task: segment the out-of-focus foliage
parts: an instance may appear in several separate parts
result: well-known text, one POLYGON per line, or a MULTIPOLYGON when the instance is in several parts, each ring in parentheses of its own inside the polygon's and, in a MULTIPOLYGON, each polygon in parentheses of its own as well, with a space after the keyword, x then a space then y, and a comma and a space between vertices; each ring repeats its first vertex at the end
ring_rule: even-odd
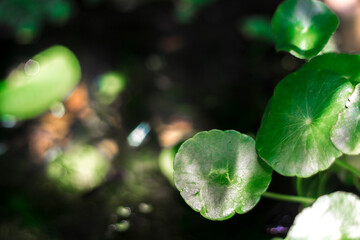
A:
POLYGON ((180 146, 180 143, 179 145, 172 147, 165 148, 160 152, 159 157, 158 164, 159 162, 159 167, 164 176, 168 179, 171 184, 174 185, 174 181, 173 176, 174 178, 174 173, 173 166, 175 157, 178 150, 180 146))
POLYGON ((54 46, 36 55, 24 64, 19 65, 19 67, 12 71, 5 81, 0 82, 0 118, 7 118, 11 117, 22 120, 35 117, 51 108, 57 101, 62 101, 76 85, 80 81, 81 72, 79 63, 75 55, 68 49, 62 46, 54 46))
POLYGON ((196 14, 199 10, 208 6, 214 3, 217 0, 178 0, 175 7, 176 7, 176 19, 181 23, 188 23, 194 18, 196 14))
POLYGON ((329 180, 332 176, 334 173, 331 167, 329 170, 316 174, 308 178, 301 178, 297 180, 302 182, 301 183, 298 187, 298 195, 314 198, 317 198, 323 195, 331 192, 334 190, 333 185, 329 180))
POLYGON ((0 24, 9 26, 15 33, 16 38, 19 43, 30 43, 37 35, 46 21, 54 24, 61 24, 66 22, 71 17, 72 5, 68 0, 35 0, 37 1, 29 0, 2 0, 0 3, 0 24))
MULTIPOLYGON (((340 181, 347 186, 354 186, 359 192, 360 190, 360 182, 359 178, 355 174, 348 171, 338 166, 333 166, 332 168, 335 173, 340 181)), ((353 156, 355 155, 348 155, 344 154, 339 160, 344 162, 348 164, 357 170, 360 171, 360 157, 359 155, 353 156)))
POLYGON ((0 227, 0 239, 13 240, 19 239, 34 240, 48 240, 50 239, 47 235, 37 228, 29 227, 20 227, 18 223, 14 222, 6 222, 8 223, 1 224, 0 227))
POLYGON ((109 72, 100 76, 98 80, 98 87, 97 96, 100 102, 104 104, 109 104, 113 102, 116 98, 125 88, 126 84, 126 80, 124 76, 120 73, 116 72, 109 72))
POLYGON ((63 154, 62 154, 47 164, 47 176, 57 185, 65 190, 82 192, 90 190, 97 186, 104 181, 110 167, 110 161, 104 157, 105 156, 94 147, 90 145, 86 146, 73 146, 63 154))
POLYGON ((243 35, 250 38, 261 41, 272 43, 274 42, 274 36, 272 30, 271 24, 271 20, 264 17, 257 16, 255 17, 250 17, 241 22, 240 23, 240 29, 243 35))

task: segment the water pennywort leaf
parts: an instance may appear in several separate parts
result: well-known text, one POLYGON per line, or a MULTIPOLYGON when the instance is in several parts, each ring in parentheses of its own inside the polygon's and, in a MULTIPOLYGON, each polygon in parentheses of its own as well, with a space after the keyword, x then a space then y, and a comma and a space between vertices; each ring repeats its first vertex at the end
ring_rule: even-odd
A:
POLYGON ((334 71, 342 77, 348 78, 350 82, 352 82, 354 86, 360 82, 360 55, 356 55, 339 53, 325 53, 327 54, 320 55, 313 58, 302 67, 302 69, 314 70, 319 69, 334 71))
POLYGON ((340 192, 336 192, 331 194, 322 196, 310 207, 304 209, 295 219, 294 225, 290 229, 286 240, 306 240, 310 239, 323 240, 356 239, 360 239, 360 201, 359 197, 351 193, 340 192))
POLYGON ((205 217, 212 220, 223 220, 231 217, 236 213, 244 213, 252 209, 259 200, 261 195, 267 188, 271 180, 272 171, 257 155, 255 149, 255 142, 251 137, 232 130, 226 131, 212 130, 207 132, 201 132, 185 142, 180 148, 176 156, 174 163, 174 178, 175 184, 184 199, 194 210, 199 212, 205 217))
POLYGON ((345 109, 345 105, 348 98, 353 91, 352 84, 344 78, 342 78, 334 72, 322 70, 301 70, 286 77, 280 82, 276 88, 273 96, 267 107, 258 132, 256 146, 259 156, 265 160, 274 170, 283 175, 288 176, 308 177, 320 171, 327 169, 341 153, 332 143, 330 139, 330 134, 331 128, 335 125, 339 113, 345 109))
POLYGON ((354 92, 349 98, 349 100, 346 105, 347 108, 341 113, 340 113, 336 124, 333 128, 331 132, 331 139, 335 146, 341 151, 346 154, 352 155, 356 155, 360 153, 360 124, 359 126, 360 120, 360 83, 355 88, 354 92))
POLYGON ((322 50, 337 27, 339 22, 337 16, 329 10, 327 6, 321 2, 316 0, 287 0, 280 4, 273 17, 272 23, 272 27, 275 39, 276 49, 279 51, 287 51, 299 58, 309 58, 314 56, 322 50))

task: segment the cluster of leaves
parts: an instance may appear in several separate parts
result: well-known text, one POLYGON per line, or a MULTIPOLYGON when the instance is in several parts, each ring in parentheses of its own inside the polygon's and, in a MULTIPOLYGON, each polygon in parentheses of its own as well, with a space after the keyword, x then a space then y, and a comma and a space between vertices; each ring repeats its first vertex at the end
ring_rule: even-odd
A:
MULTIPOLYGON (((329 10, 325 4, 316 0, 286 0, 277 9, 271 22, 271 33, 267 32, 268 39, 274 42, 278 51, 287 51, 296 57, 309 60, 297 71, 287 76, 278 84, 266 109, 255 141, 250 137, 232 130, 228 131, 213 130, 199 133, 187 141, 180 147, 174 162, 174 178, 175 184, 186 202, 196 211, 200 212, 204 217, 213 220, 222 220, 230 218, 236 213, 244 213, 252 209, 266 191, 270 183, 273 170, 284 176, 292 176, 307 178, 327 169, 337 160, 343 154, 360 154, 360 144, 359 122, 360 116, 360 56, 334 53, 320 54, 339 24, 337 16, 329 10)), ((298 215, 286 239, 360 239, 360 233, 360 198, 350 193, 337 192, 321 197, 311 206, 298 215)))

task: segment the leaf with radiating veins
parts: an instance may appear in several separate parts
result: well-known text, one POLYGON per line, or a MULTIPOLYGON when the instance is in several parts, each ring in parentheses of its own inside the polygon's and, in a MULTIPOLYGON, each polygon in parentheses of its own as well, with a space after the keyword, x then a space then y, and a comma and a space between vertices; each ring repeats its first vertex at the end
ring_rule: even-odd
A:
POLYGON ((345 109, 346 102, 353 91, 352 84, 346 79, 333 72, 324 70, 301 70, 286 77, 278 84, 264 115, 256 140, 256 146, 259 156, 267 162, 274 170, 283 175, 288 176, 308 177, 318 172, 326 169, 342 154, 333 144, 330 139, 330 134, 331 128, 335 125, 339 113, 345 109))

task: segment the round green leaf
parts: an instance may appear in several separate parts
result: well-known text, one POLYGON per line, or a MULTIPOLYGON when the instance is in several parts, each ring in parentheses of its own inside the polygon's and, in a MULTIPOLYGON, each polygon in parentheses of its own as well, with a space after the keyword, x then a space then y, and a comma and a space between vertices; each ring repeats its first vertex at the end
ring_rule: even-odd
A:
POLYGON ((356 155, 360 153, 360 83, 355 88, 353 93, 346 104, 346 109, 339 114, 336 124, 333 128, 331 134, 331 139, 334 144, 338 149, 344 153, 351 155, 356 155))
POLYGON ((28 119, 37 116, 50 108, 55 103, 64 99, 80 80, 81 72, 79 63, 75 55, 68 49, 62 46, 54 46, 36 55, 25 64, 14 70, 6 80, 0 83, 0 118, 11 116, 17 119, 28 119))
POLYGON ((335 53, 325 53, 327 54, 320 55, 313 58, 302 67, 302 69, 316 70, 317 69, 330 70, 335 72, 341 76, 349 79, 355 85, 360 82, 360 55, 343 54, 335 53))
POLYGON ((232 130, 226 131, 212 130, 208 132, 201 132, 185 142, 180 148, 176 156, 174 163, 174 178, 175 184, 184 199, 194 210, 199 212, 206 218, 213 220, 223 220, 231 217, 236 213, 244 213, 252 209, 266 190, 271 180, 272 170, 262 161, 258 157, 255 150, 255 142, 251 137, 232 130))
POLYGON ((283 175, 290 176, 308 177, 320 171, 327 169, 341 153, 332 143, 330 139, 330 132, 332 127, 336 123, 338 114, 345 108, 345 104, 353 89, 352 85, 350 82, 333 72, 322 70, 313 71, 303 70, 289 75, 282 80, 278 85, 262 119, 261 126, 258 132, 256 146, 259 156, 265 160, 274 170, 283 175))
POLYGON ((272 23, 272 27, 275 39, 276 49, 279 51, 287 51, 299 58, 309 58, 316 55, 322 50, 337 27, 339 22, 337 16, 328 9, 326 5, 319 1, 315 0, 287 0, 280 4, 273 17, 272 23))
POLYGON ((360 239, 360 201, 359 197, 351 193, 340 192, 336 192, 331 194, 320 197, 316 201, 312 206, 304 209, 295 219, 294 225, 290 229, 286 240, 307 240, 311 239, 322 240, 351 240, 360 239))

